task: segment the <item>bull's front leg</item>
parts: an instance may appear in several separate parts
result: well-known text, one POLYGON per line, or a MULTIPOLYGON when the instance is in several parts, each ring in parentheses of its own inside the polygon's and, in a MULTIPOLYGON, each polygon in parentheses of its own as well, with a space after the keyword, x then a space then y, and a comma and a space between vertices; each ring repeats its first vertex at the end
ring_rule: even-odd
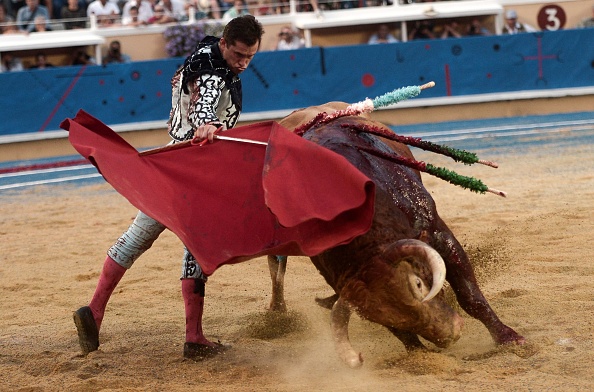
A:
POLYGON ((286 312, 287 309, 284 297, 284 278, 286 270, 287 256, 278 256, 268 255, 268 262, 272 284, 272 294, 269 309, 270 311, 286 312))
POLYGON ((465 251, 447 227, 437 233, 436 238, 439 240, 434 244, 434 248, 442 255, 446 265, 446 279, 450 284, 456 295, 458 302, 464 311, 472 317, 477 319, 484 324, 497 344, 507 344, 512 343, 521 344, 525 344, 525 338, 503 323, 490 306, 479 288, 472 266, 465 251))
POLYGON ((332 307, 331 316, 331 324, 336 350, 341 359, 351 368, 357 368, 362 366, 363 362, 362 354, 355 351, 352 346, 348 334, 348 326, 352 310, 350 306, 346 301, 339 297, 332 307))

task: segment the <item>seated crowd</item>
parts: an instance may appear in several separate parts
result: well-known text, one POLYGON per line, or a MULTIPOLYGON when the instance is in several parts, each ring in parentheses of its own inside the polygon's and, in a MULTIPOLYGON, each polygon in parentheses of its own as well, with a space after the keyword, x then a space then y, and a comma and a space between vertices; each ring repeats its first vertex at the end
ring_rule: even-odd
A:
MULTIPOLYGON (((53 29, 72 29, 89 27, 91 15, 95 15, 99 27, 120 26, 135 26, 181 22, 193 19, 230 19, 238 15, 248 13, 256 16, 281 14, 290 12, 289 0, 2 0, 0 4, 0 34, 11 32, 27 33, 37 31, 34 27, 36 18, 44 17, 46 24, 46 31, 53 29), (189 14, 191 9, 194 13, 192 19, 189 14)), ((339 0, 318 4, 318 0, 301 0, 298 5, 298 12, 315 11, 319 13, 321 9, 352 8, 357 1, 339 0)))
MULTIPOLYGON (((203 19, 228 20, 236 16, 247 13, 258 16, 290 13, 290 0, 1 0, 0 5, 0 34, 15 33, 26 33, 59 29, 73 29, 89 27, 89 21, 92 15, 96 16, 99 27, 120 26, 139 26, 153 24, 164 24, 203 19), (190 10, 195 14, 190 17, 190 10)), ((431 19, 416 22, 410 30, 408 39, 457 37, 467 35, 488 35, 489 31, 481 26, 463 26, 454 21, 447 25, 434 25, 431 19), (437 26, 439 31, 434 31, 437 26)), ((376 7, 393 4, 393 0, 296 0, 296 12, 315 12, 319 17, 323 17, 323 12, 327 11, 367 7, 376 7)), ((537 31, 531 26, 519 23, 515 10, 507 10, 505 16, 504 33, 509 33, 537 31)), ((399 0, 400 4, 418 3, 430 0, 399 0)), ((580 22, 576 27, 588 27, 590 22, 580 22)), ((479 25, 481 21, 477 20, 472 22, 479 25)))
MULTIPOLYGON (((98 27, 123 26, 137 27, 146 25, 176 23, 191 20, 213 19, 226 21, 243 14, 251 14, 256 16, 280 14, 290 12, 289 0, 2 0, 0 4, 0 34, 27 34, 54 30, 54 22, 59 22, 59 29, 83 29, 89 27, 90 16, 95 15, 98 27), (194 13, 194 19, 188 16, 191 9, 194 13)), ((487 36, 496 33, 488 27, 483 26, 481 17, 469 17, 457 20, 437 19, 427 19, 409 22, 407 40, 459 38, 466 36, 487 36)), ((323 17, 322 12, 341 9, 379 6, 392 4, 392 0, 298 0, 297 5, 297 12, 315 12, 318 17, 323 17)), ((286 26, 281 29, 274 50, 298 49, 305 46, 303 32, 290 26, 286 26)), ((509 8, 504 15, 503 35, 538 31, 534 27, 519 21, 515 10, 509 8)), ((397 28, 384 23, 377 26, 377 30, 368 39, 368 44, 375 44, 399 42, 401 37, 397 32, 397 28)), ((18 58, 9 53, 2 53, 1 72, 26 69, 18 58)), ((91 64, 96 62, 83 50, 76 48, 72 56, 72 65, 91 64)), ((41 52, 35 56, 35 63, 26 68, 46 68, 52 66, 41 52)), ((121 58, 130 58, 120 53, 119 42, 116 41, 118 55, 112 58, 112 47, 109 48, 107 57, 102 59, 104 64, 114 61, 121 62, 121 58)), ((592 6, 592 16, 585 18, 574 27, 578 28, 594 28, 594 6, 592 6)), ((421 2, 418 0, 399 2, 402 3, 421 2)))
MULTIPOLYGON (((458 20, 450 20, 444 19, 440 20, 428 19, 411 22, 407 29, 408 33, 407 40, 410 41, 420 39, 437 39, 456 38, 476 36, 489 36, 496 33, 482 24, 481 18, 477 17, 471 18, 462 18, 458 20)), ((512 9, 508 9, 504 14, 504 23, 502 31, 503 35, 537 31, 539 30, 529 24, 520 22, 516 11, 512 9)), ((369 39, 368 44, 399 42, 397 37, 387 24, 380 24, 377 30, 369 39)), ((576 25, 575 28, 583 28, 594 27, 594 5, 592 8, 592 17, 585 18, 576 25)))

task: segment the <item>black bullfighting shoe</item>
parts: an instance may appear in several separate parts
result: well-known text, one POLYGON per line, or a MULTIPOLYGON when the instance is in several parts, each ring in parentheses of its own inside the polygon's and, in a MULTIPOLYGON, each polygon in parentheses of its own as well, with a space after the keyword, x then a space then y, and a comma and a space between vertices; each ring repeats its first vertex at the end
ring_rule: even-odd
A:
POLYGON ((84 355, 97 350, 99 346, 98 329, 90 307, 84 306, 74 312, 73 315, 74 322, 76 326, 78 334, 80 347, 84 355))
POLYGON ((219 354, 223 353, 231 347, 218 342, 213 346, 203 344, 187 342, 184 345, 184 349, 183 354, 184 358, 189 359, 196 361, 200 361, 204 359, 211 358, 219 354))

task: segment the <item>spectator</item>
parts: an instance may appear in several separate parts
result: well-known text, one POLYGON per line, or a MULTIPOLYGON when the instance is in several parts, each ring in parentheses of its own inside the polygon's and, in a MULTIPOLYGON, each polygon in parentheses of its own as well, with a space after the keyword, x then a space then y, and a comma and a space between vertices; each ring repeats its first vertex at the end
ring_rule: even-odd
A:
POLYGON ((219 20, 221 16, 219 11, 219 6, 217 0, 188 0, 184 7, 187 14, 190 7, 194 9, 195 20, 199 20, 211 17, 219 20), (213 9, 217 14, 219 16, 214 16, 213 9))
POLYGON ((46 7, 48 9, 49 17, 46 19, 51 20, 53 17, 54 11, 53 0, 39 0, 39 4, 46 7))
POLYGON ((97 24, 102 27, 106 27, 114 25, 116 20, 120 14, 120 10, 117 4, 114 2, 106 0, 95 0, 89 4, 87 8, 87 17, 91 18, 91 15, 95 15, 97 19, 97 24))
POLYGON ((154 15, 150 18, 149 19, 147 23, 150 24, 162 24, 171 23, 176 21, 174 17, 170 15, 168 15, 165 11, 165 9, 161 3, 159 3, 154 6, 154 15))
POLYGON ((239 16, 245 15, 249 14, 249 13, 245 5, 244 0, 234 0, 233 5, 230 9, 229 9, 223 14, 222 19, 225 21, 229 21, 239 16))
POLYGON ((20 32, 15 23, 14 17, 9 14, 4 3, 0 3, 0 34, 12 34, 20 32))
POLYGON ((130 63, 131 61, 130 56, 121 52, 121 45, 119 41, 115 40, 110 43, 106 56, 103 57, 103 64, 116 63, 130 63))
POLYGON ((414 27, 410 31, 408 37, 409 41, 413 40, 422 39, 434 39, 435 37, 434 28, 433 24, 428 21, 424 20, 422 21, 416 21, 414 27))
POLYGON ((0 72, 7 72, 20 71, 24 70, 23 64, 20 58, 16 57, 10 52, 4 52, 2 54, 0 66, 0 72))
POLYGON ((128 11, 128 15, 122 17, 122 25, 132 27, 136 27, 146 25, 150 22, 145 22, 140 20, 138 16, 138 6, 134 5, 130 7, 128 11))
MULTIPOLYGON (((332 10, 330 11, 345 9, 351 9, 356 7, 355 1, 343 0, 327 0, 322 3, 320 7, 326 10, 332 10)), ((315 12, 315 6, 314 8, 315 1, 310 1, 311 10, 315 12)), ((318 13, 315 14, 318 16, 318 13)))
MULTIPOLYGON (((276 2, 275 1, 275 6, 274 13, 278 15, 282 14, 286 14, 290 13, 290 2, 287 0, 280 0, 276 2)), ((298 8, 297 6, 298 11, 302 11, 302 6, 298 5, 298 8)))
POLYGON ((582 19, 576 26, 576 28, 594 28, 594 6, 592 6, 592 15, 589 17, 582 19))
POLYGON ((391 33, 388 24, 380 24, 376 33, 372 34, 368 41, 368 44, 372 44, 389 43, 399 42, 399 40, 391 33))
POLYGON ((51 28, 49 28, 48 20, 43 16, 36 16, 34 19, 34 28, 32 32, 44 32, 51 31, 51 28))
POLYGON ((45 53, 40 52, 36 54, 35 59, 35 63, 34 65, 29 68, 31 69, 43 69, 55 67, 52 63, 48 62, 45 53))
POLYGON ((244 0, 244 6, 247 13, 255 16, 259 16, 260 15, 259 4, 259 0, 244 0))
POLYGON ((297 49, 305 47, 304 39, 300 37, 298 33, 289 26, 284 26, 281 30, 279 34, 278 39, 276 46, 276 50, 290 50, 297 49))
POLYGON ((468 27, 467 34, 469 36, 488 36, 492 35, 491 31, 490 31, 482 25, 481 21, 477 18, 473 18, 471 22, 468 27))
POLYGON ((256 16, 273 15, 275 14, 275 7, 272 2, 272 0, 248 0, 248 9, 251 14, 256 16))
POLYGON ((88 55, 86 51, 82 48, 76 48, 73 54, 72 58, 71 65, 95 65, 96 63, 95 59, 92 56, 88 55))
POLYGON ((52 6, 50 11, 50 19, 60 19, 61 17, 61 11, 63 7, 67 6, 68 3, 67 0, 48 0, 46 1, 51 2, 52 6))
POLYGON ((66 7, 68 4, 68 0, 47 0, 52 2, 52 9, 50 12, 51 19, 60 19, 62 16, 62 8, 66 7))
POLYGON ((459 24, 455 21, 451 21, 448 23, 444 24, 443 29, 441 36, 442 39, 451 38, 461 38, 463 34, 460 34, 458 30, 459 28, 459 24))
POLYGON ((65 30, 78 29, 82 29, 86 28, 86 12, 79 4, 78 0, 68 0, 67 5, 63 6, 61 12, 61 18, 67 20, 73 20, 71 21, 65 21, 63 22, 65 30))
POLYGON ((216 0, 216 7, 212 8, 213 16, 211 16, 215 19, 221 19, 225 12, 227 11, 234 6, 234 0, 216 0))
POLYGON ((18 10, 25 6, 26 4, 25 0, 4 0, 3 4, 5 5, 7 14, 16 19, 16 16, 18 12, 18 10))
POLYGON ((365 7, 372 7, 381 6, 383 5, 383 1, 379 0, 365 0, 362 6, 365 7))
POLYGON ((168 22, 163 22, 166 23, 172 22, 183 21, 187 17, 187 13, 184 7, 185 5, 183 1, 179 0, 160 0, 154 8, 158 5, 162 5, 165 15, 171 20, 168 22))
MULTIPOLYGON (((306 2, 302 3, 303 10, 302 8, 301 11, 304 12, 311 12, 313 11, 315 15, 318 19, 323 19, 322 7, 319 4, 318 0, 309 0, 309 2, 306 2)), ((329 5, 329 1, 327 1, 323 3, 323 5, 326 10, 330 9, 329 5)), ((290 2, 286 2, 288 6, 288 4, 290 2)), ((291 10, 287 10, 288 13, 291 10)), ((347 8, 351 8, 349 7, 344 7, 347 8)))
POLYGON ((503 34, 516 34, 526 32, 534 32, 538 30, 528 24, 518 22, 517 12, 512 9, 506 10, 505 19, 505 24, 503 30, 503 34))
POLYGON ((53 15, 54 10, 53 5, 53 0, 39 0, 39 5, 44 6, 47 8, 50 16, 46 19, 51 20, 53 15))
POLYGON ((25 6, 18 10, 17 16, 16 20, 18 24, 18 28, 23 31, 32 32, 35 28, 34 20, 37 16, 41 16, 45 17, 46 22, 50 19, 50 15, 48 10, 45 6, 39 5, 39 0, 26 0, 26 6, 25 6))
POLYGON ((153 8, 152 4, 150 0, 128 0, 125 4, 122 11, 122 19, 129 17, 129 11, 132 6, 136 6, 138 9, 138 20, 142 22, 147 23, 154 15, 153 8))

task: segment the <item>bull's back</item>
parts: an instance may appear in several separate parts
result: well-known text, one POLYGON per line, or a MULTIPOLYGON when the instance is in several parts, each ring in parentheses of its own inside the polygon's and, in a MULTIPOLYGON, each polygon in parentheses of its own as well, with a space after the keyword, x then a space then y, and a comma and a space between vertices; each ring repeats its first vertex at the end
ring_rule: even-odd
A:
POLYGON ((342 117, 322 126, 307 131, 303 137, 337 153, 345 158, 374 182, 377 189, 390 196, 391 203, 382 199, 382 203, 387 203, 396 208, 409 212, 411 216, 421 214, 432 220, 436 205, 422 183, 420 173, 416 170, 403 165, 364 151, 370 149, 386 154, 390 154, 408 159, 415 159, 407 145, 355 130, 362 125, 381 126, 385 128, 382 124, 357 116, 350 117, 342 117))
POLYGON ((412 159, 413 155, 408 147, 400 143, 383 139, 369 134, 354 131, 355 127, 363 124, 372 125, 382 125, 360 117, 343 117, 305 133, 303 137, 341 155, 371 179, 376 184, 376 194, 374 220, 371 229, 365 234, 354 239, 351 243, 331 249, 311 259, 331 286, 338 292, 350 275, 357 273, 361 266, 383 251, 389 244, 404 238, 419 238, 423 231, 432 231, 434 223, 438 220, 434 201, 424 187, 418 171, 363 151, 362 148, 371 148, 384 153, 389 153, 412 159))

